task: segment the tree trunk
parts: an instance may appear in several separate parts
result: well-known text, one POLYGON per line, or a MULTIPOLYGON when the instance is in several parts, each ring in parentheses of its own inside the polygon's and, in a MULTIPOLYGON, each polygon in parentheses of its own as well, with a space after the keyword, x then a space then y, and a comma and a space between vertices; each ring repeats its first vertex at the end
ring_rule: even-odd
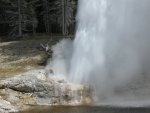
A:
POLYGON ((18 36, 21 37, 22 37, 22 21, 21 8, 21 0, 18 0, 18 25, 19 23, 18 28, 18 36))
POLYGON ((32 28, 33 34, 35 37, 36 33, 36 29, 34 21, 32 26, 34 26, 32 28))
POLYGON ((65 26, 64 28, 65 24, 65 0, 62 0, 62 35, 65 36, 65 26))
POLYGON ((46 33, 50 34, 48 33, 52 32, 50 30, 50 23, 49 18, 50 20, 49 15, 49 9, 48 2, 49 1, 45 0, 46 12, 46 18, 45 23, 46 33))
POLYGON ((67 0, 62 0, 62 33, 65 38, 67 34, 67 28, 66 19, 67 13, 66 15, 67 7, 67 0))
POLYGON ((67 34, 67 26, 66 21, 67 13, 66 15, 67 7, 67 0, 65 0, 64 7, 64 14, 65 12, 64 16, 65 14, 64 19, 64 27, 65 37, 67 34))

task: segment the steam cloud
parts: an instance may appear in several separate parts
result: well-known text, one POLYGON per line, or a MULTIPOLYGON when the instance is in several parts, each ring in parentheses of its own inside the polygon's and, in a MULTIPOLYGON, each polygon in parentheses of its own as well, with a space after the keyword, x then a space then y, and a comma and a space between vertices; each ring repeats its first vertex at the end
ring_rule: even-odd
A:
POLYGON ((73 82, 77 83, 81 83, 90 85, 95 88, 99 99, 102 97, 108 97, 113 94, 116 89, 121 88, 127 85, 128 83, 133 81, 143 75, 149 76, 150 74, 150 26, 150 0, 79 0, 78 6, 77 23, 77 27, 75 39, 73 42, 70 40, 63 40, 55 46, 53 48, 53 57, 48 67, 53 69, 56 75, 66 78, 73 82))

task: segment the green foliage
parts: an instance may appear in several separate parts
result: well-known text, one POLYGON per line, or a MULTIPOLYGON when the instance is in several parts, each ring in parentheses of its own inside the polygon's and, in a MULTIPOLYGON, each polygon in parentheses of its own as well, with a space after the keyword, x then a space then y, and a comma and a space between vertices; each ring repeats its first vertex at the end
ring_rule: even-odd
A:
POLYGON ((7 2, 9 1, 7 0, 0 0, 0 23, 2 23, 6 22, 7 18, 6 20, 6 13, 5 12, 9 6, 8 6, 7 2))
POLYGON ((33 34, 35 35, 37 26, 38 25, 38 21, 36 13, 36 9, 38 5, 38 1, 40 0, 30 0, 27 5, 28 9, 27 10, 28 20, 28 24, 31 26, 33 34))
POLYGON ((34 4, 39 0, 29 0, 31 1, 23 0, 7 0, 7 4, 10 6, 5 10, 6 13, 8 22, 11 29, 11 31, 9 33, 10 36, 15 36, 15 37, 20 35, 22 36, 24 32, 25 32, 29 31, 28 26, 30 26, 34 29, 31 30, 34 30, 37 26, 38 21, 37 20, 36 15, 35 8, 34 4), (21 30, 21 34, 19 34, 19 29, 21 30))
MULTIPOLYGON (((76 0, 0 0, 0 24, 4 25, 8 30, 6 31, 9 31, 8 36, 15 37, 21 37, 25 34, 31 34, 35 35, 37 30, 37 26, 39 28, 39 24, 40 26, 42 22, 42 28, 39 29, 43 29, 46 31, 47 35, 48 34, 53 32, 53 30, 58 31, 53 33, 57 33, 61 31, 62 31, 63 35, 65 35, 69 33, 69 30, 70 26, 74 25, 75 21, 75 18, 76 0), (40 23, 40 24, 37 23, 41 22, 40 23), (45 28, 43 27, 44 25, 45 27, 45 28)), ((3 29, 0 25, 0 30, 3 29)))
POLYGON ((41 14, 43 17, 44 22, 46 31, 46 33, 51 33, 51 24, 55 21, 55 17, 53 4, 52 0, 51 2, 48 0, 42 0, 42 4, 40 5, 42 5, 42 9, 43 9, 41 13, 41 14))
POLYGON ((68 27, 72 24, 73 24, 75 20, 74 15, 74 11, 76 7, 76 2, 73 0, 56 0, 55 3, 56 10, 57 20, 58 24, 62 27, 62 31, 65 33, 63 34, 67 34, 68 32, 68 27))

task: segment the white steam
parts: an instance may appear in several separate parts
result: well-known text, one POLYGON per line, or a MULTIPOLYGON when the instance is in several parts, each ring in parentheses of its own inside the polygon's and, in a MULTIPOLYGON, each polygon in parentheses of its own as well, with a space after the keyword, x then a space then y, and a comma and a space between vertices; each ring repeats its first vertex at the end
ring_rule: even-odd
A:
POLYGON ((97 95, 99 95, 99 100, 102 96, 102 98, 106 98, 110 96, 114 93, 116 89, 121 88, 143 75, 150 75, 150 11, 150 0, 79 0, 78 6, 77 23, 78 21, 75 40, 72 42, 69 40, 64 40, 59 43, 53 47, 54 54, 52 60, 49 65, 54 71, 56 75, 60 76, 65 77, 73 82, 86 84, 90 85, 96 89, 97 95))
POLYGON ((53 75, 58 76, 62 78, 66 78, 65 79, 69 77, 68 75, 70 66, 70 63, 72 51, 73 50, 72 41, 69 39, 64 39, 62 40, 58 43, 52 47, 53 55, 52 54, 52 59, 50 59, 49 63, 46 67, 46 71, 49 75, 53 75), (48 71, 52 70, 53 72, 51 73, 48 71))

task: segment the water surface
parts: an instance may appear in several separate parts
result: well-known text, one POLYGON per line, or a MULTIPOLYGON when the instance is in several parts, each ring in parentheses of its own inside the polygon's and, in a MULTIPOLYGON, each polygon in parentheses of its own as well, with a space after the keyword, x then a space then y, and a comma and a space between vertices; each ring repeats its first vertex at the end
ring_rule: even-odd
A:
POLYGON ((150 113, 150 109, 149 107, 145 107, 131 108, 125 108, 111 107, 107 107, 91 106, 77 106, 79 107, 71 106, 65 106, 51 107, 47 107, 41 106, 39 107, 35 107, 32 109, 26 111, 20 112, 18 113, 150 113))

